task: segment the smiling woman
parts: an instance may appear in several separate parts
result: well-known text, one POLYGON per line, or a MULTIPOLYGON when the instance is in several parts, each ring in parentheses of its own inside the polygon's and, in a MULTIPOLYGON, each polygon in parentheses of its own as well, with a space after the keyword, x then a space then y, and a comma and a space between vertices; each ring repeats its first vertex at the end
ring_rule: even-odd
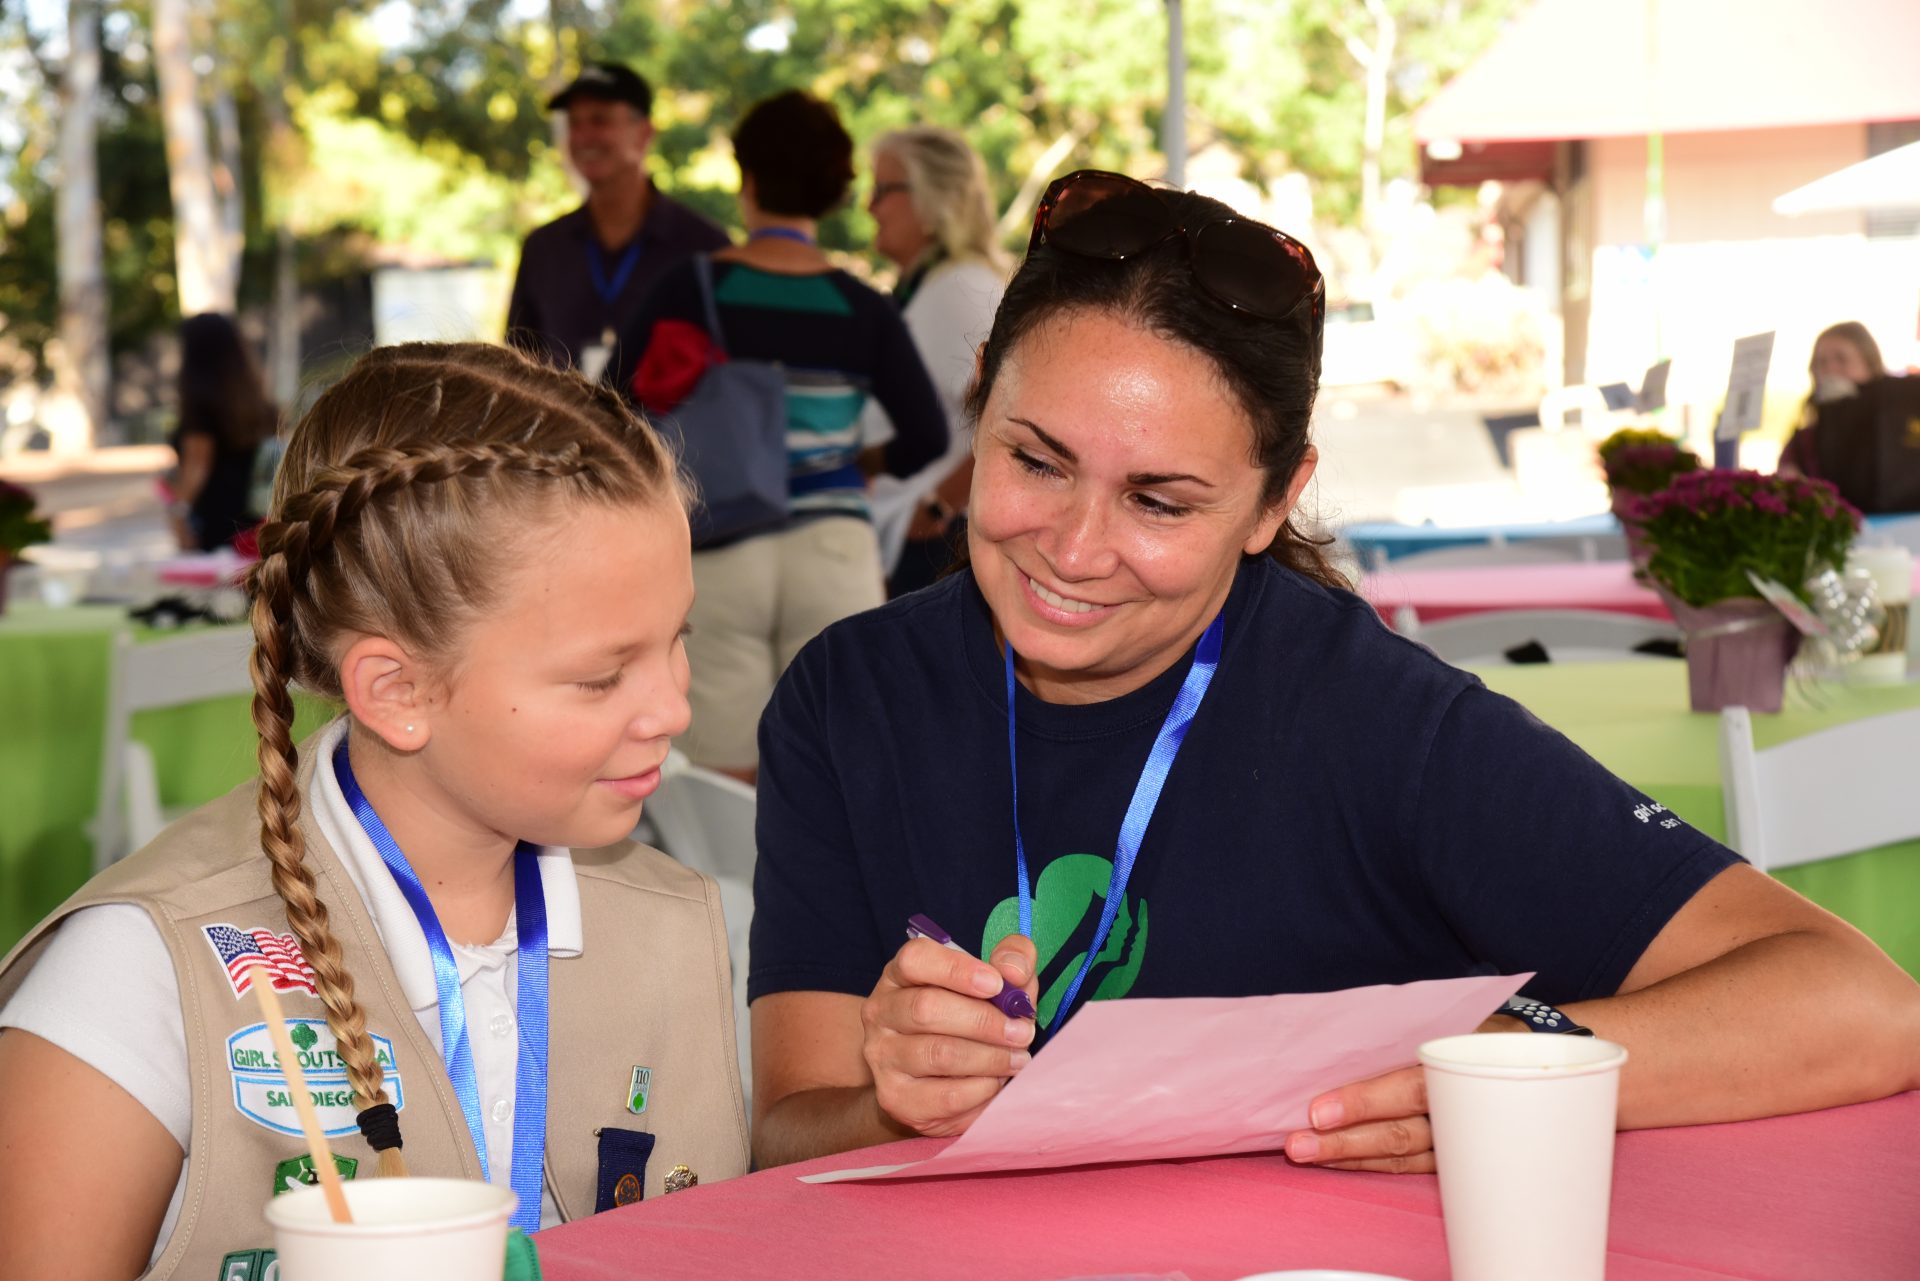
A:
MULTIPOLYGON (((936 586, 830 628, 788 669, 763 720, 752 962, 755 1152, 762 1166, 914 1134, 959 1134, 1083 1002, 1129 996, 1240 996, 1532 971, 1525 993, 1630 1048, 1619 1117, 1627 1127, 1733 1119, 1864 1099, 1920 1085, 1920 988, 1862 937, 1687 827, 1647 824, 1647 799, 1506 699, 1384 628, 1293 522, 1316 459, 1307 433, 1319 366, 1323 288, 1309 253, 1289 237, 1202 197, 1085 171, 1052 184, 987 341, 969 406, 975 421, 969 564, 936 586), (984 962, 901 934, 913 913, 934 916, 984 962), (1032 995, 1038 1019, 1008 1018, 988 999, 1010 983, 1032 995)), ((1433 1169, 1420 1073, 1410 1068, 1323 1094, 1286 1150, 1296 1160, 1377 1170, 1433 1169)), ((1494 1013, 1484 1031, 1530 1026, 1494 1013)))

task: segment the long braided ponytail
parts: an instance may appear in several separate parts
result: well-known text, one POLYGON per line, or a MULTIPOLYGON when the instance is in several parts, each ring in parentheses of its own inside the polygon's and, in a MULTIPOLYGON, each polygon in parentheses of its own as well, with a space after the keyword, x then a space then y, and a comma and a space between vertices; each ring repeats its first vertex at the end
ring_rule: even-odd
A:
POLYGON ((295 682, 335 699, 342 695, 330 643, 344 633, 387 635, 427 658, 454 655, 465 626, 488 605, 494 565, 488 555, 501 527, 516 527, 545 504, 571 499, 609 503, 686 502, 670 454, 616 394, 503 349, 478 345, 411 344, 372 352, 320 399, 293 433, 277 482, 272 514, 259 533, 261 559, 250 574, 254 724, 258 735, 260 836, 276 892, 309 965, 382 1177, 406 1174, 398 1122, 363 1012, 306 857, 290 688, 295 682))

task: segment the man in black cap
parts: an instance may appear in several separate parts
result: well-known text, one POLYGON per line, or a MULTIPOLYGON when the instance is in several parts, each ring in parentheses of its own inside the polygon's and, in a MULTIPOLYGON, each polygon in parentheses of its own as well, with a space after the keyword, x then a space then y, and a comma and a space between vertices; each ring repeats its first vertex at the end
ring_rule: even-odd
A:
POLYGON ((689 253, 711 251, 731 243, 720 227, 654 189, 644 164, 654 131, 649 118, 653 92, 644 78, 620 63, 586 65, 573 82, 550 100, 548 110, 566 112, 568 157, 590 190, 583 206, 531 232, 524 245, 507 317, 509 342, 597 379, 608 364, 616 334, 661 272, 689 253))

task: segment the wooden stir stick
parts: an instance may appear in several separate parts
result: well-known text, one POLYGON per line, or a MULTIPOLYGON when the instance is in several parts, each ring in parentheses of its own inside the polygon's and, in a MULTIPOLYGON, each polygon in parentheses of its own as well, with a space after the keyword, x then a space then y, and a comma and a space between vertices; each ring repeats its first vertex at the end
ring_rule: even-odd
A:
POLYGON ((282 1007, 273 989, 271 973, 263 967, 255 966, 249 972, 251 985, 258 999, 315 1167, 333 1222, 349 1225, 353 1220, 332 1155, 316 1113, 304 1074, 286 1026, 282 1007))

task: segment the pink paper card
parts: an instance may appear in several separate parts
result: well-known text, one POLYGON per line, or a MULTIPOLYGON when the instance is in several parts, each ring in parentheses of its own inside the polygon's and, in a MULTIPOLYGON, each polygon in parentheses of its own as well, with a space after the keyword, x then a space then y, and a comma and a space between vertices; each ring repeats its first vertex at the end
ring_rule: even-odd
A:
POLYGON ((1279 1150, 1290 1133, 1308 1126, 1307 1106, 1313 1098, 1330 1089, 1415 1063, 1417 1047, 1429 1039, 1471 1032, 1531 975, 1436 980, 1317 993, 1240 998, 1125 999, 1095 1002, 1080 1010, 1053 1042, 997 1096, 966 1133, 929 1160, 902 1165, 850 1168, 802 1177, 808 1183, 976 1173, 1279 1150))

